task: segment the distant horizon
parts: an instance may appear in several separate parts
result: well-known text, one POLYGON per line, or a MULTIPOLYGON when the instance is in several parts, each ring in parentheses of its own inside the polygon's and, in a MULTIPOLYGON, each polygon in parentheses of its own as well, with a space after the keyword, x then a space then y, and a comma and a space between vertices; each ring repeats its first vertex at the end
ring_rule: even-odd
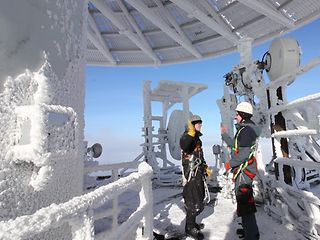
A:
MULTIPOLYGON (((223 96, 224 74, 232 70, 233 66, 239 64, 239 54, 235 52, 218 57, 192 62, 154 67, 102 67, 86 66, 85 129, 85 139, 90 146, 99 141, 103 147, 103 154, 98 160, 102 163, 109 163, 131 161, 143 151, 141 145, 144 140, 142 136, 143 118, 143 81, 150 80, 153 90, 160 80, 164 80, 201 83, 207 85, 208 89, 191 98, 189 102, 190 111, 201 116, 203 120, 203 142, 206 149, 205 156, 212 158, 211 146, 215 144, 221 144, 220 131, 220 114, 216 101, 223 96)), ((302 48, 301 66, 320 56, 320 49, 316 35, 320 28, 320 20, 317 20, 287 34, 282 37, 294 37, 302 48)), ((289 86, 286 93, 289 101, 308 95, 320 92, 320 84, 315 82, 320 74, 320 70, 318 66, 309 72, 297 77, 296 81, 289 86)), ((271 44, 271 40, 253 47, 252 56, 253 60, 260 60, 271 44)), ((265 75, 265 80, 269 81, 265 75)))

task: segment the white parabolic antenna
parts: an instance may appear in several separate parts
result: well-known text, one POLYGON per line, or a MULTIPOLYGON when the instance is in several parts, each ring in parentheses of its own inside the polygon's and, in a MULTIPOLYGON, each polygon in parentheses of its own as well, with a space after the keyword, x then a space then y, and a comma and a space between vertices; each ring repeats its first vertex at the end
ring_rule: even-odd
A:
POLYGON ((278 38, 280 39, 275 39, 272 43, 270 48, 266 59, 267 63, 267 72, 269 77, 271 81, 275 81, 280 77, 286 74, 291 72, 295 69, 299 67, 300 63, 300 49, 298 43, 295 39, 289 38, 278 38))
POLYGON ((169 151, 172 157, 177 160, 181 160, 181 149, 179 144, 181 135, 182 135, 185 130, 186 126, 186 120, 184 116, 183 110, 174 110, 171 114, 169 120, 167 129, 168 133, 167 132, 168 141, 169 151))

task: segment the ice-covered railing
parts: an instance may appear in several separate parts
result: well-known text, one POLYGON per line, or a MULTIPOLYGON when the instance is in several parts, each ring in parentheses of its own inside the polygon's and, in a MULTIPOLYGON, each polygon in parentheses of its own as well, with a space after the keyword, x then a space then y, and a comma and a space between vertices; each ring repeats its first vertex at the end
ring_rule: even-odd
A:
MULTIPOLYGON (((143 162, 138 166, 138 171, 120 179, 110 184, 101 187, 91 192, 81 196, 75 197, 67 202, 58 205, 52 204, 33 213, 35 214, 17 217, 15 220, 4 221, 0 222, 0 239, 7 240, 29 239, 38 234, 63 225, 67 223, 71 227, 72 239, 77 240, 106 239, 126 239, 134 233, 138 239, 151 239, 153 232, 153 204, 151 180, 152 173, 152 169, 147 163, 143 162), (94 233, 94 222, 98 216, 94 214, 94 210, 103 205, 103 204, 129 189, 136 188, 142 187, 139 193, 140 204, 135 212, 123 224, 113 226, 112 231, 103 231, 96 235, 94 233)), ((104 213, 104 217, 112 216, 112 212, 104 213)))
POLYGON ((122 170, 124 169, 128 170, 137 169, 139 165, 142 162, 134 161, 132 162, 127 162, 111 164, 93 165, 89 165, 85 166, 84 170, 84 174, 91 174, 97 172, 105 172, 103 173, 111 172, 110 180, 108 181, 113 181, 111 182, 118 180, 120 175, 123 176, 122 170))
POLYGON ((311 184, 315 181, 319 181, 320 167, 320 166, 319 162, 303 161, 297 159, 287 158, 278 158, 274 160, 278 164, 279 172, 279 179, 281 183, 284 183, 285 181, 283 169, 283 166, 286 165, 290 166, 293 170, 295 174, 296 175, 297 175, 303 171, 305 172, 305 176, 306 180, 303 184, 302 186, 297 186, 300 184, 294 181, 299 178, 297 177, 293 180, 294 184, 291 186, 294 188, 309 190, 310 190, 310 184, 311 184), (313 173, 308 173, 308 170, 313 173), (317 177, 314 177, 309 175, 313 175, 317 177))
POLYGON ((279 181, 272 181, 273 186, 269 186, 270 191, 270 195, 276 195, 278 199, 280 199, 287 204, 279 204, 276 199, 273 199, 264 207, 273 214, 279 213, 277 214, 282 217, 282 223, 294 223, 295 227, 306 235, 311 239, 319 239, 320 221, 318 217, 320 214, 320 202, 319 197, 310 190, 310 185, 314 181, 319 181, 320 164, 317 162, 309 162, 286 158, 278 158, 274 161, 278 163, 279 171, 279 181), (297 184, 293 178, 294 184, 291 186, 285 183, 284 171, 283 170, 284 165, 290 166, 296 174, 305 171, 305 178, 310 178, 304 183, 304 187, 297 184), (308 176, 308 170, 312 175, 308 176), (311 176, 316 174, 316 178, 311 176))

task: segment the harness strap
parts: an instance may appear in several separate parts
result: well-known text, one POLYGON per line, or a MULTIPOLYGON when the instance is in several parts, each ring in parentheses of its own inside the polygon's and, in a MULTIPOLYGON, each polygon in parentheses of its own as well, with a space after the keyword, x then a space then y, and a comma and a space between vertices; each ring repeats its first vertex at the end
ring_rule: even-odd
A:
POLYGON ((257 175, 251 172, 247 169, 244 169, 243 172, 251 179, 252 179, 257 175))
MULTIPOLYGON (((253 144, 250 148, 250 153, 248 157, 248 160, 240 165, 239 167, 235 169, 233 177, 233 181, 235 181, 241 171, 243 171, 248 177, 252 179, 254 178, 256 174, 253 173, 246 169, 248 165, 249 165, 256 161, 254 154, 256 146, 256 144, 253 144)), ((245 127, 241 127, 238 131, 235 137, 235 140, 233 150, 235 155, 238 155, 239 151, 238 144, 238 137, 240 133, 245 127)))
POLYGON ((239 154, 235 152, 240 150, 238 150, 238 136, 240 133, 245 127, 241 127, 237 132, 235 138, 235 140, 233 150, 235 153, 235 154, 239 154))
MULTIPOLYGON (((201 160, 199 158, 193 159, 194 158, 192 157, 191 161, 190 159, 189 161, 189 165, 190 169, 189 175, 187 181, 188 183, 191 179, 191 178, 196 176, 197 174, 198 169, 201 163, 201 160)), ((195 156, 193 155, 191 156, 195 156)))
POLYGON ((204 202, 205 200, 208 204, 209 203, 211 199, 210 194, 206 181, 202 181, 204 182, 205 193, 204 202))
POLYGON ((252 179, 257 175, 251 172, 247 169, 246 169, 248 165, 249 165, 256 161, 256 158, 254 156, 250 158, 250 159, 243 163, 237 168, 235 170, 233 173, 233 181, 235 181, 242 170, 250 179, 252 179))
MULTIPOLYGON (((250 147, 251 151, 248 158, 249 160, 248 161, 250 161, 250 159, 256 158, 254 156, 254 155, 256 148, 256 144, 254 144, 250 147)), ((254 160, 256 159, 252 160, 252 163, 254 160)), ((251 164, 250 162, 249 164, 251 164)))

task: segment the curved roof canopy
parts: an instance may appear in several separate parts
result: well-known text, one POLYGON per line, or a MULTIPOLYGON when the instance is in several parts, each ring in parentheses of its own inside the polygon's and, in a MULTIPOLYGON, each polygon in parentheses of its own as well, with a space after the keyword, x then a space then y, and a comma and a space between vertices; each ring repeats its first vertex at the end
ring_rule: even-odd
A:
POLYGON ((111 66, 123 66, 156 65, 176 63, 217 56, 237 50, 237 44, 239 40, 245 37, 253 38, 253 44, 257 44, 269 39, 300 27, 320 17, 320 0, 314 0, 177 0, 90 0, 88 6, 89 15, 88 22, 87 63, 92 65, 111 66))

